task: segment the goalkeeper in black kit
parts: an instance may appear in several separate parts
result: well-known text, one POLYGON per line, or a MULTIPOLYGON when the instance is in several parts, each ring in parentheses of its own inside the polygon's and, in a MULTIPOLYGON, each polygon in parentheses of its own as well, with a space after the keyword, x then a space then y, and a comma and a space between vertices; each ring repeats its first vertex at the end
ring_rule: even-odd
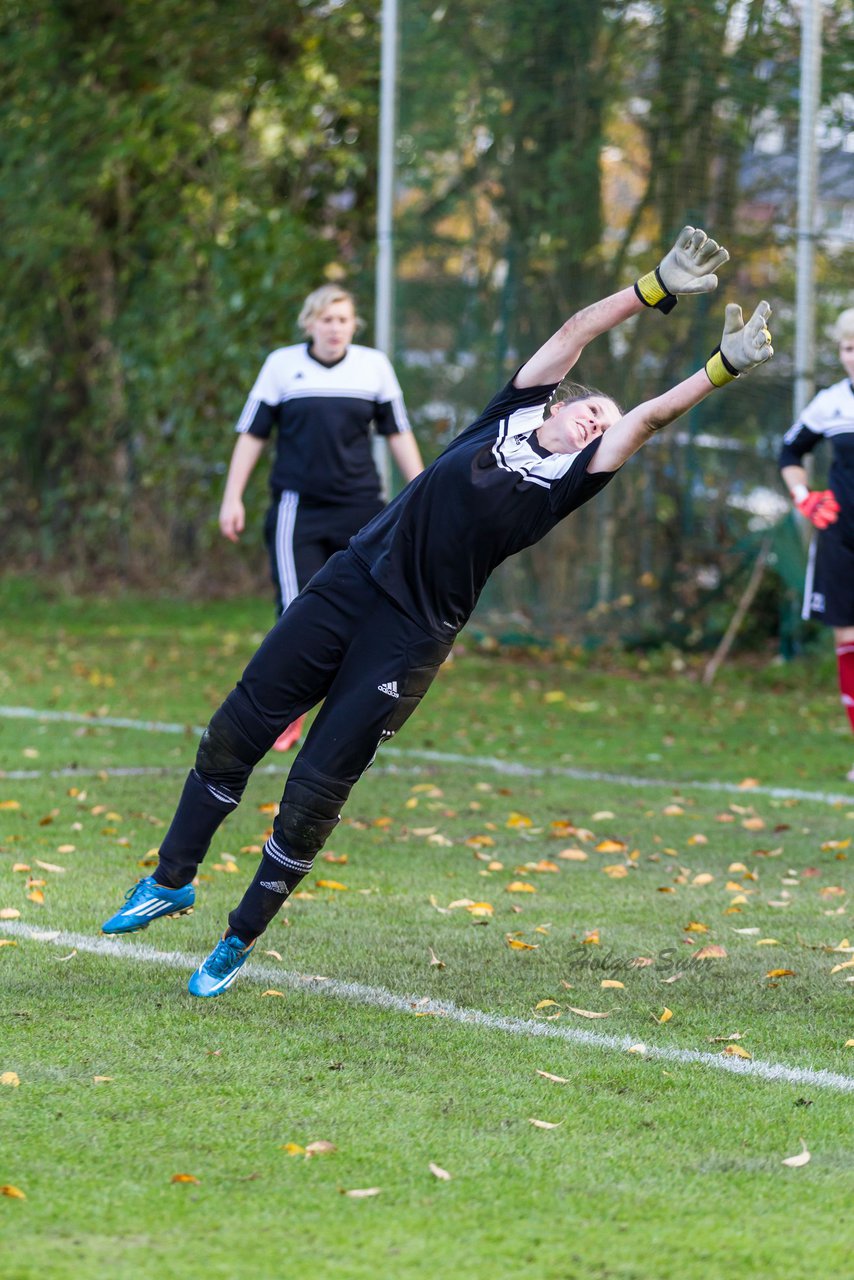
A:
POLYGON ((472 611, 490 574, 507 557, 539 541, 549 530, 602 490, 625 462, 659 431, 718 389, 772 357, 768 304, 762 301, 745 324, 740 306, 728 304, 721 342, 703 366, 679 384, 624 413, 607 393, 573 383, 567 377, 589 342, 649 309, 669 312, 679 296, 712 292, 729 253, 702 230, 686 226, 654 272, 569 317, 496 394, 477 419, 313 577, 265 639, 202 736, 195 761, 159 853, 157 869, 129 890, 124 905, 102 926, 105 933, 122 934, 145 928, 155 919, 189 910, 194 901, 193 879, 218 827, 239 803, 250 775, 287 723, 323 702, 288 773, 283 796, 255 875, 210 955, 189 978, 189 992, 198 997, 217 997, 230 987, 259 937, 303 878, 339 820, 341 808, 383 741, 392 737, 418 706, 472 611))

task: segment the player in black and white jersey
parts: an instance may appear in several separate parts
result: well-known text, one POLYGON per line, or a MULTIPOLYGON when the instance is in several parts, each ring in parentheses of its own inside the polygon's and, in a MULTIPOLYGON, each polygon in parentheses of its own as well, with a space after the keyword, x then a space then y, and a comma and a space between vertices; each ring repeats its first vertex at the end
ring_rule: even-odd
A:
POLYGON ((703 367, 671 389, 623 414, 609 395, 571 383, 566 377, 589 342, 652 306, 669 312, 679 294, 705 293, 718 285, 715 271, 730 255, 702 231, 687 226, 657 268, 636 283, 572 315, 495 396, 477 420, 313 578, 270 632, 206 730, 153 874, 129 891, 127 904, 102 926, 106 933, 122 933, 146 927, 152 919, 189 909, 194 899, 192 881, 217 827, 239 802, 252 768, 267 753, 283 723, 325 699, 288 774, 280 807, 253 881, 229 919, 227 932, 189 981, 192 995, 215 996, 228 989, 259 936, 312 865, 314 858, 339 821, 340 809, 381 743, 399 729, 427 691, 491 573, 505 558, 542 538, 552 527, 600 491, 628 458, 661 429, 720 387, 771 356, 767 303, 761 303, 745 325, 739 305, 729 304, 721 343, 703 367))
MULTIPOLYGON (((238 437, 232 455, 219 516, 221 533, 235 543, 245 528, 244 489, 271 435, 275 432, 275 449, 270 476, 271 503, 264 522, 278 616, 334 552, 346 548, 349 538, 383 508, 382 484, 373 457, 372 430, 386 438, 393 458, 407 483, 424 469, 394 369, 382 351, 352 343, 358 324, 353 295, 334 284, 314 289, 303 304, 298 321, 307 341, 272 351, 260 371, 236 427, 238 437)), ((288 727, 273 746, 285 751, 300 738, 301 720, 288 727)))
MULTIPOLYGON (((833 628, 841 697, 854 730, 854 307, 840 313, 834 331, 839 347, 839 358, 847 377, 816 394, 784 437, 779 456, 780 471, 798 511, 812 522, 817 531, 809 550, 802 614, 805 619, 816 619, 833 628), (833 447, 827 490, 810 490, 803 459, 826 439, 833 447)), ((854 783, 854 767, 846 775, 854 783)))

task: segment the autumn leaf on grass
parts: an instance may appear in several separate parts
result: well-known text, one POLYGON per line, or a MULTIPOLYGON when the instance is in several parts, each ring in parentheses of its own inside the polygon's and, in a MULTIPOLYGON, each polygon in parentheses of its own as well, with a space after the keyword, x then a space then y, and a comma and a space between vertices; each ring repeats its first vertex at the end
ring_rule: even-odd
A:
POLYGON ((512 881, 506 888, 506 892, 510 893, 514 892, 525 893, 537 893, 536 887, 527 882, 521 881, 512 881))
POLYGON ((560 1126, 563 1122, 549 1122, 533 1118, 529 1118, 529 1123, 535 1127, 545 1130, 550 1130, 555 1129, 560 1126))
POLYGON ((653 1020, 660 1024, 663 1024, 669 1021, 673 1016, 672 1010, 665 1006, 660 1016, 652 1015, 653 1020))
POLYGON ((6 1184, 4 1185, 0 1185, 0 1195, 6 1196, 6 1197, 24 1200, 27 1198, 24 1192, 14 1185, 6 1184))
POLYGON ((789 1167, 802 1167, 809 1163, 811 1159, 811 1154, 808 1150, 806 1144, 802 1138, 800 1140, 802 1151, 798 1155, 787 1157, 782 1160, 782 1164, 789 1167))
POLYGON ((430 1171, 437 1180, 445 1181, 449 1181, 452 1179, 452 1175, 447 1171, 434 1162, 430 1161, 428 1166, 430 1171))
POLYGON ((348 861, 348 854, 337 855, 331 851, 322 853, 321 858, 325 861, 332 864, 346 865, 348 861))
POLYGON ((752 1055, 742 1047, 733 1043, 729 1043, 722 1051, 724 1055, 738 1057, 743 1059, 752 1060, 752 1055))
POLYGON ((796 976, 795 971, 785 968, 778 968, 767 972, 765 976, 768 978, 777 978, 785 976, 796 976))
POLYGON ((610 1017, 610 1011, 602 1012, 598 1012, 586 1010, 580 1008, 569 1006, 569 1011, 583 1017, 590 1019, 600 1019, 610 1017))
POLYGON ((17 947, 17 941, 9 939, 0 939, 0 948, 5 947, 17 947))
POLYGON ((200 1179, 191 1174, 178 1173, 173 1175, 170 1180, 172 1183, 191 1184, 200 1185, 200 1179))
POLYGON ((17 908, 2 908, 0 911, 0 920, 9 920, 18 919, 21 913, 17 908))
POLYGON ((281 962, 283 958, 280 953, 274 950, 265 950, 262 954, 270 956, 275 959, 281 962))
POLYGON ((280 1149, 284 1150, 289 1156, 305 1155, 305 1148, 299 1144, 290 1142, 282 1145, 280 1149))
POLYGON ((345 885, 335 880, 325 879, 319 879, 315 881, 316 887, 341 891, 346 891, 348 887, 345 885))
POLYGON ((0 811, 18 811, 21 807, 20 802, 13 800, 4 800, 0 802, 0 811))
POLYGON ((509 828, 514 829, 527 828, 533 825, 530 817, 514 811, 509 816, 506 825, 509 828))
POLYGON ((854 959, 838 964, 831 968, 830 973, 834 974, 840 971, 854 967, 854 959))
POLYGON ((262 992, 262 997, 279 997, 284 998, 284 992, 274 989, 268 989, 262 992))
POLYGON ((337 1147, 331 1142, 324 1140, 318 1140, 307 1145, 305 1149, 305 1154, 307 1158, 331 1154, 337 1152, 337 1147))
POLYGON ((609 979, 605 979, 600 982, 600 987, 603 989, 625 989, 625 984, 617 980, 609 979))
POLYGON ((488 916, 492 916, 494 909, 491 903, 483 902, 471 902, 466 905, 466 909, 471 915, 479 917, 488 916))
POLYGON ((103 1075, 93 1075, 93 1083, 100 1084, 102 1083, 113 1082, 114 1078, 109 1076, 103 1075))
POLYGON ((0 1074, 0 1086, 19 1087, 20 1085, 20 1080, 16 1072, 12 1071, 7 1071, 0 1074))
POLYGON ((350 1198, 359 1199, 374 1197, 381 1194, 381 1189, 376 1187, 371 1188, 359 1189, 339 1189, 342 1194, 350 1198))
POLYGON ((727 953, 724 947, 718 944, 708 944, 692 954, 691 959, 695 960, 717 958, 727 958, 727 953))
POLYGON ((715 878, 709 873, 700 873, 694 877, 692 881, 692 885, 700 887, 711 883, 715 878))
POLYGON ((428 948, 430 956, 430 965, 437 968, 442 969, 446 967, 444 962, 439 959, 432 948, 428 948))
POLYGON ((845 1044, 843 1047, 849 1048, 854 1046, 854 1039, 850 1039, 845 1042, 845 1044))
POLYGON ((584 862, 588 860, 588 854, 582 850, 577 848, 567 848, 558 853, 558 859, 567 861, 584 862))
POLYGON ((599 929, 597 928, 587 932, 582 939, 582 945, 600 945, 600 938, 599 929))
POLYGON ((536 1074, 553 1083, 560 1084, 570 1083, 569 1079, 544 1071, 536 1069, 536 1074))
POLYGON ((538 944, 529 944, 517 938, 507 936, 506 940, 509 948, 516 950, 531 950, 538 949, 538 944))
POLYGON ((601 841, 595 846, 595 852, 606 854, 626 852, 627 846, 625 842, 608 838, 601 841))
POLYGON ((35 859, 35 865, 48 872, 64 874, 67 869, 62 866, 37 859, 35 859))
POLYGON ((694 921, 692 921, 683 926, 684 932, 705 933, 709 933, 709 926, 705 924, 694 921))
POLYGON ((616 864, 606 866, 600 869, 605 874, 614 879, 627 877, 629 872, 627 867, 623 864, 616 864))

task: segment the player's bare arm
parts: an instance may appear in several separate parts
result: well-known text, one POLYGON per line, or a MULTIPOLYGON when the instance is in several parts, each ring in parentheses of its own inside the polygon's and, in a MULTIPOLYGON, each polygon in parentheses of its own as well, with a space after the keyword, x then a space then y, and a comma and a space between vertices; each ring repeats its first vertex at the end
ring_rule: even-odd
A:
POLYGON ((245 511, 243 501, 243 493, 254 468, 266 444, 266 440, 244 433, 236 441, 230 463, 223 497, 219 514, 219 525, 221 533, 230 541, 237 542, 245 527, 245 511))
POLYGON ((678 296, 709 292, 718 286, 717 269, 730 259, 728 251, 699 228, 685 226, 673 246, 654 270, 641 277, 633 287, 624 289, 583 309, 569 318, 525 364, 514 379, 514 385, 523 388, 560 381, 575 365, 587 344, 648 307, 667 312, 675 306, 678 296))
POLYGON ((745 324, 739 304, 729 304, 726 309, 725 323, 720 345, 714 350, 703 368, 664 393, 636 407, 607 429, 601 443, 588 468, 590 474, 616 470, 655 434, 705 399, 708 395, 768 360, 773 354, 771 335, 767 325, 771 312, 770 305, 763 300, 745 324))

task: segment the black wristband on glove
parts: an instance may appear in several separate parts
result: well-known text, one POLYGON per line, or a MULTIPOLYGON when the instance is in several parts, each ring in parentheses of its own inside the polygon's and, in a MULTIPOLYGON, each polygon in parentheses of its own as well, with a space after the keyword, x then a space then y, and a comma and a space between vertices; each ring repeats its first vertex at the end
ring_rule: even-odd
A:
POLYGON ((634 285, 634 289, 638 297, 645 305, 659 310, 666 314, 670 312, 677 305, 677 297, 668 291, 661 278, 658 268, 653 271, 639 278, 634 285))
POLYGON ((705 370, 713 386, 721 387, 738 377, 741 373, 725 358, 719 345, 712 352, 705 365, 705 370))

